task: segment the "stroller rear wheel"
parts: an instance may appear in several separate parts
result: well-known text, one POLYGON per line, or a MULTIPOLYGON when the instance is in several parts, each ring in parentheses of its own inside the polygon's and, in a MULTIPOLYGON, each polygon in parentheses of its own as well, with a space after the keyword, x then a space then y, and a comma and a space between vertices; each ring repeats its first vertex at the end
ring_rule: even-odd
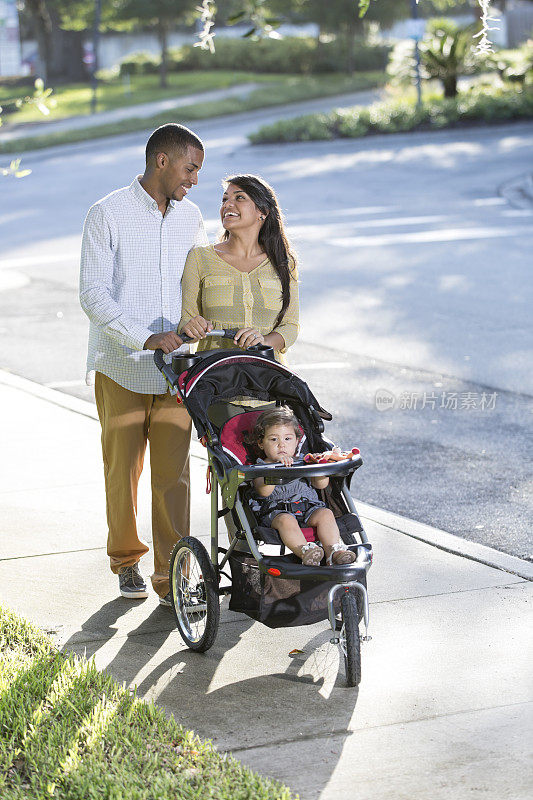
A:
POLYGON ((218 583, 215 570, 202 543, 194 537, 186 537, 177 542, 171 555, 169 575, 170 589, 177 626, 181 636, 190 649, 200 652, 208 650, 213 644, 217 634, 220 612, 218 583))
POLYGON ((346 678, 348 686, 356 686, 360 683, 361 677, 361 659, 358 616, 358 612, 356 598, 349 592, 344 592, 341 597, 341 603, 342 625, 339 636, 341 649, 343 653, 345 666, 346 678))

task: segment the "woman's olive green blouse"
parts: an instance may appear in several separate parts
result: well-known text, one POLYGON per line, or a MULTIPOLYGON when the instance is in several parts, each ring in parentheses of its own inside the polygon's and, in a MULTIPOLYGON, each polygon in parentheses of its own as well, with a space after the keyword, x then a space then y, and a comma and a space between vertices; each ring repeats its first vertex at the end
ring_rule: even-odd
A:
MULTIPOLYGON (((296 267, 291 271, 290 292, 290 303, 279 325, 273 327, 281 307, 281 283, 270 261, 266 259, 249 273, 242 272, 225 261, 211 245, 192 249, 187 257, 182 278, 182 313, 178 331, 182 329, 193 316, 200 315, 212 322, 217 329, 254 327, 264 335, 275 331, 283 337, 285 344, 282 353, 296 341, 299 327, 298 277, 296 267)), ((198 350, 234 348, 233 340, 228 339, 217 339, 210 337, 199 342, 198 350)))

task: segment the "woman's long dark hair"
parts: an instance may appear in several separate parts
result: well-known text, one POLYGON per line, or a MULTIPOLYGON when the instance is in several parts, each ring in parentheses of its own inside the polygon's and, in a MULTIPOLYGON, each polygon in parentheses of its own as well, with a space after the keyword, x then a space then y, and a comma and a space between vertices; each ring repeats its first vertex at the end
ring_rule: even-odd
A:
MULTIPOLYGON (((280 280, 282 288, 282 302, 281 309, 275 321, 274 328, 279 325, 286 311, 290 301, 290 279, 296 265, 296 258, 292 251, 284 229, 283 216, 275 193, 271 186, 259 176, 247 174, 226 177, 222 183, 226 187, 230 184, 236 185, 246 193, 266 218, 259 232, 258 241, 276 272, 280 280)), ((229 232, 224 230, 223 240, 229 239, 229 232)))

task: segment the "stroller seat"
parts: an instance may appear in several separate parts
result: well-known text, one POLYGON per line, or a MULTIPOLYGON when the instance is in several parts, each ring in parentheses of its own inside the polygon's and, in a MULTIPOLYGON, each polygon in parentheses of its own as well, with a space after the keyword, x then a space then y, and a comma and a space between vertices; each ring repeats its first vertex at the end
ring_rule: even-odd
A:
MULTIPOLYGON (((268 408, 272 408, 273 403, 249 410, 244 410, 232 416, 224 422, 220 431, 220 442, 225 453, 230 456, 240 465, 250 465, 255 463, 255 453, 251 438, 252 433, 258 418, 268 408)), ((275 529, 258 526, 256 521, 253 534, 257 531, 256 538, 268 544, 282 544, 279 535, 275 529)), ((307 541, 317 542, 316 529, 312 527, 300 528, 307 541)), ((243 493, 243 499, 248 507, 252 490, 247 487, 243 493)), ((306 439, 304 431, 300 426, 302 438, 297 452, 301 452, 306 439)))
MULTIPOLYGON (((254 428, 258 418, 267 408, 271 408, 274 404, 269 404, 258 408, 250 409, 245 407, 222 422, 219 434, 220 442, 224 452, 241 465, 250 465, 255 463, 256 455, 251 437, 254 428)), ((252 527, 255 539, 266 544, 283 545, 278 533, 274 528, 261 526, 257 522, 249 504, 253 489, 249 486, 241 488, 243 502, 253 517, 255 523, 252 527)), ((358 518, 352 513, 341 513, 336 519, 343 542, 348 545, 356 544, 353 534, 362 530, 362 526, 358 518)), ((302 533, 307 541, 318 542, 316 527, 301 527, 302 533)), ((300 426, 302 437, 299 444, 297 455, 302 456, 307 452, 306 437, 302 427, 300 426)))

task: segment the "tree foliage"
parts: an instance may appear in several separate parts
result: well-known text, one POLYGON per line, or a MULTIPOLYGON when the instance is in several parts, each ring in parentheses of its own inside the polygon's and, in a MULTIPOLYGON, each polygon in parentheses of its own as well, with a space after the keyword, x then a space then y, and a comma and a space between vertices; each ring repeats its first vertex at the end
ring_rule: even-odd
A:
MULTIPOLYGON (((445 98, 454 98, 457 94, 457 84, 459 76, 471 74, 479 68, 482 60, 475 52, 472 46, 472 36, 477 26, 471 25, 463 29, 449 19, 438 19, 431 22, 425 35, 419 45, 421 68, 421 77, 425 79, 437 79, 442 83, 445 98)), ((394 80, 400 84, 413 82, 415 65, 414 41, 403 41, 398 44, 391 55, 388 70, 394 80)))
POLYGON ((160 87, 167 87, 168 59, 168 35, 171 29, 180 23, 193 21, 196 7, 196 0, 149 0, 115 0, 115 19, 132 22, 139 26, 152 28, 156 30, 160 47, 160 87))

